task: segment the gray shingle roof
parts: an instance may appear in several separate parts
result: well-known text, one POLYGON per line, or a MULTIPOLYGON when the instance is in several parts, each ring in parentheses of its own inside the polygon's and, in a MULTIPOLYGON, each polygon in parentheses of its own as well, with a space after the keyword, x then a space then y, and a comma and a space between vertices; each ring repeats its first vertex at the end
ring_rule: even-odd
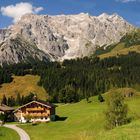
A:
POLYGON ((4 111, 2 112, 9 111, 13 111, 15 109, 12 107, 10 107, 6 105, 2 104, 0 104, 0 111, 4 111))

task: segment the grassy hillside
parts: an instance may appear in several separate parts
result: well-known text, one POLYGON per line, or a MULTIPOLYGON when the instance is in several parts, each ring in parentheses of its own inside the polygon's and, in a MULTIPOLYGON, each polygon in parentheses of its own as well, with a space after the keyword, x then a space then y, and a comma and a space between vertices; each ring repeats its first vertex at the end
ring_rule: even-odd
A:
POLYGON ((140 53, 140 45, 136 45, 126 48, 125 48, 123 43, 121 43, 119 44, 109 52, 104 54, 99 55, 99 56, 101 59, 114 56, 121 55, 126 55, 130 52, 135 52, 140 53))
POLYGON ((0 88, 0 100, 2 97, 4 93, 7 97, 12 96, 16 97, 17 93, 20 93, 22 95, 26 95, 30 93, 31 92, 36 93, 40 99, 46 99, 46 97, 47 95, 45 90, 43 90, 45 89, 37 85, 37 81, 38 82, 40 77, 38 76, 27 75, 25 76, 13 76, 13 81, 10 83, 2 84, 0 88))
POLYGON ((140 29, 136 30, 132 32, 127 34, 121 39, 119 43, 115 45, 115 44, 111 46, 108 46, 107 49, 104 49, 104 47, 102 47, 96 50, 98 51, 94 52, 102 59, 108 57, 110 57, 120 55, 124 55, 128 54, 128 53, 133 51, 134 52, 140 53, 140 29))
POLYGON ((0 140, 20 140, 20 138, 18 134, 13 130, 8 128, 2 127, 0 127, 0 140))
MULTIPOLYGON (((129 108, 129 114, 133 119, 133 121, 129 124, 116 128, 112 130, 105 130, 104 127, 104 112, 106 109, 106 103, 99 103, 96 97, 91 98, 91 103, 88 103, 84 100, 78 103, 72 104, 62 104, 57 107, 57 114, 61 116, 62 117, 67 117, 66 120, 62 121, 58 121, 49 123, 43 123, 36 126, 32 126, 31 124, 25 125, 23 125, 19 126, 26 130, 31 137, 31 140, 57 140, 109 140, 139 140, 140 138, 140 112, 139 108, 140 102, 140 93, 134 90, 135 94, 135 96, 130 98, 126 98, 126 103, 128 104, 129 108)), ((118 89, 118 90, 123 92, 129 89, 118 89)), ((106 98, 106 94, 104 94, 104 98, 106 98)))

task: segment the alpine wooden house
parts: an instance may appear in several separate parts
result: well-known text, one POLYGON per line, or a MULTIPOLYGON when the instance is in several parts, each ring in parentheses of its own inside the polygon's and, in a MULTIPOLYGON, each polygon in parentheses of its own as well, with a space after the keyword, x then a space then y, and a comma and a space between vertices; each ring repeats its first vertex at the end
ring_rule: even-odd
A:
POLYGON ((38 121, 43 122, 54 121, 55 119, 55 108, 56 106, 52 104, 48 103, 44 101, 38 100, 40 101, 33 101, 26 104, 18 108, 14 111, 15 120, 20 122, 25 123, 29 121, 30 122, 38 121))

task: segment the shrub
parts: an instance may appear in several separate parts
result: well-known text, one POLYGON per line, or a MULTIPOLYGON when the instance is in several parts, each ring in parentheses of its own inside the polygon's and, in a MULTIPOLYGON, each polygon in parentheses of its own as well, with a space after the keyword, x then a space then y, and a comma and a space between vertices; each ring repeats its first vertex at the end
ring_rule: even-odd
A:
POLYGON ((131 120, 129 119, 128 119, 127 115, 128 111, 128 107, 127 106, 124 102, 124 98, 123 95, 117 92, 113 92, 109 93, 109 96, 107 101, 108 109, 105 114, 106 116, 106 122, 107 120, 106 127, 107 129, 111 129, 115 127, 120 126, 129 122, 131 120))
POLYGON ((98 100, 101 102, 104 102, 104 99, 100 93, 98 96, 98 100))

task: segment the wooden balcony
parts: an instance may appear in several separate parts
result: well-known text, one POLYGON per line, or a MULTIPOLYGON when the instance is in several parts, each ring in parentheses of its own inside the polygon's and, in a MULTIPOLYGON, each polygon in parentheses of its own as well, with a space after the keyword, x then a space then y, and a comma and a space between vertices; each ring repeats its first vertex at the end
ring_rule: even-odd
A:
POLYGON ((27 113, 23 114, 24 117, 27 116, 36 117, 34 116, 39 117, 45 117, 51 115, 48 113, 27 113))
POLYGON ((27 108, 26 111, 44 111, 44 108, 27 108))

